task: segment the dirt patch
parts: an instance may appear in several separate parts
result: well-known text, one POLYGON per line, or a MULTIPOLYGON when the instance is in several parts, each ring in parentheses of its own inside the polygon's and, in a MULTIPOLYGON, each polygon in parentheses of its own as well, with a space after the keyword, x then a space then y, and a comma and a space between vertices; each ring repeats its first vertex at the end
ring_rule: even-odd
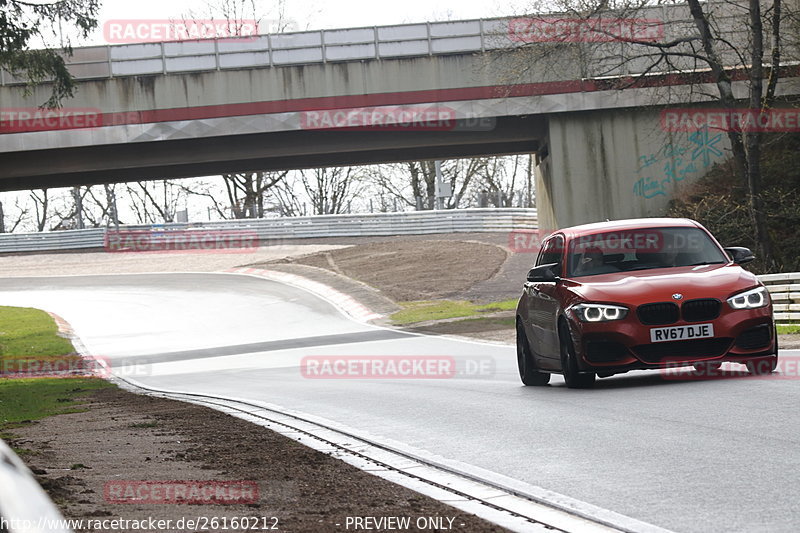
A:
MULTIPOLYGON (((242 531, 231 527, 232 518, 266 519, 270 528, 277 518, 278 531, 305 532, 325 532, 343 530, 347 516, 373 517, 410 516, 413 522, 420 517, 454 517, 453 530, 487 532, 505 530, 475 517, 357 469, 331 456, 315 451, 270 430, 207 408, 175 401, 136 395, 115 388, 97 391, 89 397, 88 412, 50 417, 14 431, 13 446, 35 451, 21 455, 67 518, 86 519, 168 520, 220 518, 217 527, 208 526, 205 531, 242 531), (255 481, 260 491, 256 503, 219 504, 173 504, 110 503, 103 494, 106 483, 133 480, 168 481, 255 481), (227 530, 222 524, 222 517, 228 517, 227 530)), ((107 528, 84 527, 85 531, 111 531, 107 528)))
POLYGON ((782 349, 800 349, 800 334, 788 334, 784 335, 779 335, 779 347, 782 349))
MULTIPOLYGON (((357 280, 376 288, 388 297, 396 301, 405 301, 453 298, 497 274, 510 255, 503 247, 493 244, 469 241, 450 240, 445 243, 440 240, 423 241, 396 241, 371 243, 281 260, 277 263, 295 263, 326 269, 357 280)), ((269 268, 269 264, 262 264, 257 266, 269 268)))

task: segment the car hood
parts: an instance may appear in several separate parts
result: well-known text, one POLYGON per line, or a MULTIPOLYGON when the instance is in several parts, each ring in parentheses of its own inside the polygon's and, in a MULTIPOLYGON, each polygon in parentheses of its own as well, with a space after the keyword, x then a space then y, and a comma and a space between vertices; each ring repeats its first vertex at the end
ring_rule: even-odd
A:
POLYGON ((737 265, 726 264, 657 269, 599 275, 581 278, 571 278, 568 283, 569 289, 583 299, 588 301, 625 303, 635 305, 652 302, 673 300, 673 294, 679 293, 683 295, 683 301, 699 298, 715 298, 723 300, 740 291, 759 285, 756 276, 737 265))

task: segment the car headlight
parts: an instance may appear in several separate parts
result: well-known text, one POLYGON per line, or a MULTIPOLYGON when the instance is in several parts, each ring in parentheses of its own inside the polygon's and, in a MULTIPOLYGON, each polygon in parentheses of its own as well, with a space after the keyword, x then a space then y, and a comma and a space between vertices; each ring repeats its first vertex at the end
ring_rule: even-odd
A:
POLYGON ((742 292, 731 297, 726 302, 734 309, 754 309, 766 306, 769 302, 767 288, 762 286, 742 292))
POLYGON ((572 310, 582 322, 603 322, 624 319, 628 312, 628 308, 620 306, 604 304, 579 304, 572 307, 572 310))

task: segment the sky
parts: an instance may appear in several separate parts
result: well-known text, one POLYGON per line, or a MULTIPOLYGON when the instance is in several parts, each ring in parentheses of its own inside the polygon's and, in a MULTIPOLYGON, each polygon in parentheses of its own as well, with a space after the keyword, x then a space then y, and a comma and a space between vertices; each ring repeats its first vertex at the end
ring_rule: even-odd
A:
MULTIPOLYGON (((530 3, 524 0, 405 0, 397 2, 374 0, 286 0, 286 17, 296 22, 298 30, 341 28, 398 24, 437 20, 483 18, 512 15, 524 11, 520 6, 530 3)), ((88 40, 73 41, 73 45, 81 46, 105 44, 102 28, 106 21, 123 19, 137 19, 180 20, 190 13, 200 16, 209 13, 209 5, 218 4, 226 0, 103 0, 99 18, 99 27, 88 40)), ((278 0, 254 0, 265 12, 261 16, 267 19, 277 18, 274 10, 278 0)))

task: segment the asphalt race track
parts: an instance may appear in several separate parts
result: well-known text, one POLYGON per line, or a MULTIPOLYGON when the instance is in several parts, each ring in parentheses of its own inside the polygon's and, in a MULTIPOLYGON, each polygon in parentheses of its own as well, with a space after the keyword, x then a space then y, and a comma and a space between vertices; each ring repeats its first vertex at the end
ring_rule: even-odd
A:
POLYGON ((599 380, 595 390, 568 390, 557 376, 547 388, 523 387, 518 380, 514 347, 399 333, 350 321, 328 302, 302 290, 258 278, 226 274, 147 274, 139 275, 0 279, 0 305, 31 306, 54 312, 69 321, 92 354, 108 357, 114 369, 150 387, 215 394, 264 401, 340 423, 377 438, 389 440, 528 482, 674 531, 796 531, 800 518, 800 388, 797 369, 800 351, 782 351, 794 373, 763 378, 737 377, 699 381, 665 380, 658 372, 640 372, 599 380), (460 374, 442 379, 308 379, 299 366, 305 356, 385 356, 389 355, 454 357, 460 374))

